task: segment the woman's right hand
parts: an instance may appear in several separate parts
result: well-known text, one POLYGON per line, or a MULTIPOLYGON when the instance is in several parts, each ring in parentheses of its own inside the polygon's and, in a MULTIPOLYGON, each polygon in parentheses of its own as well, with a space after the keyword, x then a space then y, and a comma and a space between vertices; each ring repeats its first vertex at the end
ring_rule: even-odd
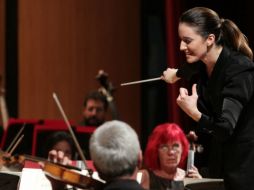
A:
POLYGON ((190 168, 188 172, 187 170, 187 177, 199 179, 202 179, 202 177, 199 172, 197 168, 194 166, 192 166, 191 169, 190 168))
POLYGON ((196 88, 196 84, 193 84, 192 89, 192 93, 190 96, 187 89, 185 88, 180 88, 179 91, 179 95, 177 99, 177 103, 182 110, 194 120, 197 121, 199 121, 202 115, 202 114, 198 109, 197 104, 198 96, 196 88))
POLYGON ((181 78, 177 77, 176 72, 177 74, 178 69, 170 68, 166 68, 168 69, 164 71, 162 77, 161 75, 161 79, 168 83, 172 84, 179 80, 181 78))

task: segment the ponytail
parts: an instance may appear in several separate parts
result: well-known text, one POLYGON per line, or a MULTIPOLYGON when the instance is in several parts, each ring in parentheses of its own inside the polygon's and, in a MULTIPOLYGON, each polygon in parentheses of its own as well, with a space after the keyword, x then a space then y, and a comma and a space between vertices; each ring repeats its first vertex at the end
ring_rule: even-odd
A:
POLYGON ((240 52, 248 57, 252 60, 253 58, 253 53, 250 47, 249 46, 247 37, 243 34, 234 22, 228 19, 221 19, 221 30, 222 34, 221 38, 224 44, 236 51, 240 52))

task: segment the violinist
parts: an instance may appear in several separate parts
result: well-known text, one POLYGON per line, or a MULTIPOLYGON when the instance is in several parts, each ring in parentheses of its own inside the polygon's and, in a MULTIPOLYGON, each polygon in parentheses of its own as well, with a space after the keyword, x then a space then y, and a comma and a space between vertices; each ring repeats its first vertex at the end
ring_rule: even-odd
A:
MULTIPOLYGON (((92 160, 100 178, 106 181, 105 186, 101 189, 108 190, 114 189, 125 190, 141 190, 143 189, 136 180, 136 174, 138 170, 139 165, 142 160, 142 154, 137 134, 128 124, 121 121, 114 120, 106 122, 102 125, 96 129, 92 136, 91 136, 89 149, 92 160)), ((50 159, 67 164, 69 161, 62 152, 57 152, 57 155, 54 149, 54 155, 51 151, 49 154, 50 159)), ((58 186, 55 186, 53 180, 52 184, 54 190, 56 190, 58 186)))
POLYGON ((52 150, 60 151, 64 152, 65 156, 66 156, 70 159, 73 159, 75 152, 74 153, 75 148, 73 140, 70 134, 64 131, 58 131, 49 135, 46 139, 46 143, 43 149, 42 157, 47 158, 48 156, 49 151, 52 150))
POLYGON ((93 91, 89 93, 86 95, 83 106, 83 113, 82 111, 83 118, 80 124, 80 125, 87 126, 94 126, 96 127, 104 123, 106 118, 106 115, 108 107, 108 102, 106 98, 101 92, 97 91, 93 91))
POLYGON ((201 179, 202 177, 199 173, 197 169, 194 165, 187 171, 185 171, 187 154, 188 154, 189 144, 187 139, 181 128, 177 124, 173 123, 165 123, 157 126, 153 131, 148 140, 147 146, 145 152, 144 161, 146 168, 145 170, 142 170, 143 176, 141 182, 142 186, 146 189, 156 190, 177 189, 184 189, 183 180, 185 177, 196 178, 201 179))

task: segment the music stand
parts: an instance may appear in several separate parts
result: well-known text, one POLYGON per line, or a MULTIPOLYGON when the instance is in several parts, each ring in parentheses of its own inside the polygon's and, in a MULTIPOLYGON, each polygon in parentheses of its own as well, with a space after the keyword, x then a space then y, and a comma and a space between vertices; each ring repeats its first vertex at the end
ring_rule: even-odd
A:
POLYGON ((188 190, 225 190, 224 185, 223 179, 212 179, 208 178, 198 179, 191 178, 187 178, 185 179, 184 180, 185 188, 188 190))

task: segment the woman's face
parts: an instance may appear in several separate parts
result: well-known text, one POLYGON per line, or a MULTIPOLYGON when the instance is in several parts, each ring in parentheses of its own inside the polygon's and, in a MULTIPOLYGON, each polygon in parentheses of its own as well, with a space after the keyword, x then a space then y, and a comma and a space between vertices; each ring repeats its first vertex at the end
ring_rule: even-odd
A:
POLYGON ((179 36, 181 41, 180 44, 180 50, 184 52, 186 57, 186 61, 189 63, 193 63, 198 61, 200 60, 204 60, 208 50, 208 41, 196 32, 195 27, 190 26, 185 23, 180 23, 178 29, 179 36))
POLYGON ((70 144, 66 141, 65 140, 61 140, 63 141, 60 141, 54 145, 52 149, 55 150, 64 152, 64 155, 70 159, 72 158, 72 152, 70 144))
POLYGON ((160 166, 163 171, 163 169, 172 168, 177 168, 181 159, 182 151, 182 144, 179 142, 181 141, 172 141, 174 142, 169 142, 166 144, 161 144, 159 147, 159 158, 160 166))

